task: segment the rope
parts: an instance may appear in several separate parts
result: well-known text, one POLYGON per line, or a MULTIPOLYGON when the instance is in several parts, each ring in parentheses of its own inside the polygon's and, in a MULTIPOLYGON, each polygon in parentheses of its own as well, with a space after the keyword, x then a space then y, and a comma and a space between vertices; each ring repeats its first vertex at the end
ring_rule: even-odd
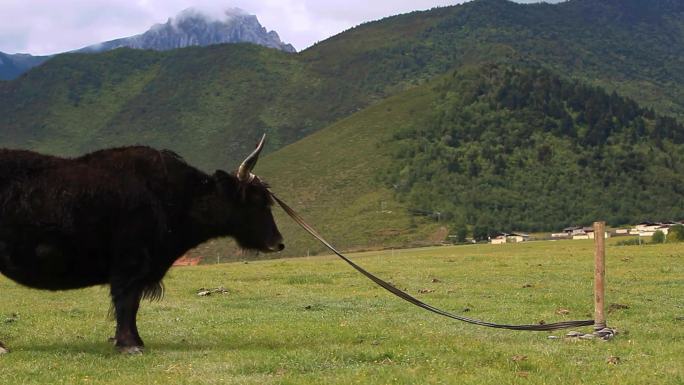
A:
POLYGON ((483 321, 462 316, 450 313, 425 303, 397 288, 392 285, 367 271, 336 250, 332 245, 323 238, 309 225, 304 221, 302 217, 271 192, 272 197, 295 222, 334 253, 362 274, 386 290, 404 300, 431 312, 453 319, 476 325, 493 328, 516 330, 539 331, 547 331, 577 327, 594 325, 594 320, 567 321, 547 324, 532 324, 518 325, 500 324, 483 321))

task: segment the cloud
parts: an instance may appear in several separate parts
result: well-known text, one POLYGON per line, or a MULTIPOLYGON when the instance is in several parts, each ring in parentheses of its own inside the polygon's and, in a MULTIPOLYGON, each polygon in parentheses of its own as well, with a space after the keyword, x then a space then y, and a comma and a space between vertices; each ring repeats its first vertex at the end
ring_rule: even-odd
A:
POLYGON ((49 1, 19 1, 9 0, 8 4, 3 3, 2 21, 0 23, 0 36, 15 35, 19 34, 24 38, 0 46, 0 51, 11 52, 28 52, 34 54, 47 54, 71 50, 115 36, 122 36, 137 33, 142 23, 149 23, 149 16, 130 4, 122 3, 112 8, 110 0, 72 1, 53 2, 49 1))
POLYGON ((261 12, 254 12, 264 24, 277 30, 280 34, 282 39, 291 43, 298 49, 303 49, 318 41, 323 40, 333 35, 365 22, 415 10, 428 9, 437 6, 451 5, 463 1, 445 0, 404 0, 382 1, 354 0, 334 1, 296 0, 269 0, 259 2, 262 7, 261 12))

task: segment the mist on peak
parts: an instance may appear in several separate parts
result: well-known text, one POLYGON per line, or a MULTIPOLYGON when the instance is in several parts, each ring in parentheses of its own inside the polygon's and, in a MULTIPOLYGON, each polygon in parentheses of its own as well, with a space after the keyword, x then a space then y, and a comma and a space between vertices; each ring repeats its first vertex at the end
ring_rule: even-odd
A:
POLYGON ((101 52, 123 47, 138 49, 149 49, 161 51, 182 48, 190 46, 204 46, 229 43, 251 43, 288 52, 296 52, 294 47, 281 41, 276 31, 269 31, 260 24, 256 16, 248 13, 238 8, 193 8, 186 8, 175 16, 168 19, 166 23, 153 25, 149 30, 142 34, 91 45, 81 49, 77 52, 101 52))

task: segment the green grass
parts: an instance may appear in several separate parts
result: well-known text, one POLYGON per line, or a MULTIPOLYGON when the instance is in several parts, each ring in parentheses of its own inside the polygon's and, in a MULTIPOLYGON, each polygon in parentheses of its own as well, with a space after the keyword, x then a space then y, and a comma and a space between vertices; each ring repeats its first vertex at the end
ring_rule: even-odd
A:
MULTIPOLYGON (((657 384, 681 384, 684 380, 684 332, 682 328, 684 312, 684 247, 680 244, 612 247, 611 239, 607 259, 607 302, 630 306, 608 312, 608 324, 621 332, 612 342, 550 340, 547 333, 500 331, 467 325, 436 316, 394 298, 333 257, 328 256, 172 269, 166 280, 167 294, 163 301, 143 304, 138 323, 148 348, 144 356, 121 356, 106 341, 113 331, 114 323, 107 320, 107 290, 101 287, 67 292, 49 292, 26 289, 0 277, 0 336, 14 351, 0 358, 2 384, 220 384, 657 384), (196 289, 224 286, 230 293, 197 298, 196 289), (620 357, 620 364, 612 365, 605 361, 612 356, 620 357), (515 355, 527 356, 525 360, 512 360, 515 355)), ((355 254, 353 260, 431 304, 463 314, 491 321, 518 323, 588 318, 592 312, 593 247, 591 241, 562 241, 504 245, 482 245, 401 250, 355 254), (555 314, 560 307, 571 311, 568 315, 555 314), (418 295, 421 289, 435 291, 418 295)))

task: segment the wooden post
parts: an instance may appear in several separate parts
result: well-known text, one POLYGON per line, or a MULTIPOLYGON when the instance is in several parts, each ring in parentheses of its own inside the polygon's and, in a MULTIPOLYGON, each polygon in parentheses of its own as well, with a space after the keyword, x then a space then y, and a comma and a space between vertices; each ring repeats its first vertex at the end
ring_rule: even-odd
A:
POLYGON ((595 283, 594 288, 595 310, 595 330, 600 330, 606 327, 605 311, 605 298, 604 294, 605 290, 605 222, 594 222, 595 258, 595 283))

